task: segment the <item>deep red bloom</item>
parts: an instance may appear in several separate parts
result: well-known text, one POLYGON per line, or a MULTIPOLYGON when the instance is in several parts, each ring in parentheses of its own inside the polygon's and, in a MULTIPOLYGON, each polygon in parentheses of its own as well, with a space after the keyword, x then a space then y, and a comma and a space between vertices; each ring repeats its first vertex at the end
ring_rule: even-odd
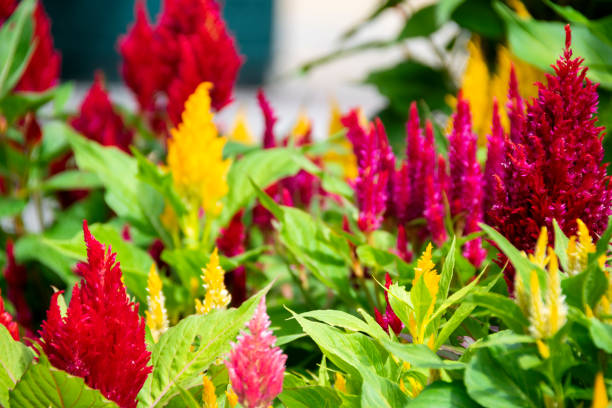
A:
MULTIPOLYGON (((375 318, 379 325, 386 331, 392 330, 397 336, 401 332, 404 326, 402 322, 397 316, 392 309, 390 305, 387 291, 385 291, 385 298, 387 306, 384 314, 380 313, 376 307, 374 311, 375 313, 375 318)), ((385 288, 389 290, 389 288, 393 282, 389 273, 386 273, 385 278, 385 288)))
POLYGON ((395 253, 399 257, 406 262, 411 262, 413 255, 408 246, 406 231, 404 226, 400 224, 398 228, 395 253))
POLYGON ((165 0, 158 24, 154 28, 149 24, 143 3, 137 4, 136 23, 120 41, 119 47, 123 58, 122 72, 127 85, 136 95, 142 110, 148 111, 165 108, 172 123, 179 123, 186 99, 201 82, 210 82, 214 85, 211 91, 212 105, 217 111, 231 101, 234 84, 242 61, 237 52, 234 39, 227 30, 216 0, 165 0))
POLYGON ((1 290, 0 293, 0 324, 4 325, 12 336, 14 340, 19 341, 19 332, 17 323, 13 321, 12 316, 5 310, 4 305, 4 301, 1 295, 1 290))
POLYGON ((493 108, 493 113, 491 134, 488 136, 487 157, 484 175, 484 189, 487 193, 484 198, 484 206, 485 212, 489 211, 495 201, 493 193, 495 190, 498 179, 505 179, 504 171, 505 173, 504 165, 506 158, 506 148, 507 142, 503 127, 501 125, 497 101, 494 101, 493 108))
POLYGON ((54 48, 50 27, 50 21, 43 8, 42 3, 38 0, 34 13, 34 32, 33 39, 36 43, 36 48, 32 54, 25 70, 15 89, 19 91, 30 91, 39 92, 44 91, 57 84, 60 73, 61 59, 60 55, 54 48))
POLYGON ((79 115, 71 120, 71 125, 78 131, 90 140, 94 140, 105 146, 114 146, 126 152, 129 152, 129 147, 132 142, 133 136, 133 132, 126 127, 121 116, 115 112, 107 92, 104 86, 103 79, 101 74, 97 74, 94 82, 85 97, 81 105, 79 115))
MULTIPOLYGON (((234 215, 226 228, 222 228, 216 242, 219 251, 224 255, 230 257, 236 256, 242 254, 245 250, 244 243, 246 234, 244 225, 242 221, 243 210, 241 210, 234 215)), ((246 270, 243 264, 239 267, 225 274, 226 283, 230 290, 232 299, 232 304, 237 307, 246 300, 246 270)))
MULTIPOLYGON (((495 201, 488 214, 488 221, 519 249, 529 252, 533 249, 542 226, 547 226, 552 241, 552 223, 555 218, 566 235, 573 235, 576 231, 576 219, 580 218, 594 236, 602 233, 606 226, 612 207, 612 185, 603 164, 602 128, 595 125, 598 100, 597 87, 586 76, 587 68, 582 66, 583 58, 572 58, 570 28, 566 25, 566 45, 563 55, 553 67, 555 75, 547 75, 547 85, 538 84, 538 97, 528 105, 526 115, 519 109, 515 109, 515 117, 510 117, 514 127, 511 131, 511 139, 506 147, 506 173, 499 177, 496 184, 495 201)), ((513 271, 509 271, 506 277, 511 291, 513 283, 513 271)), ((511 98, 511 113, 514 102, 511 98)))
POLYGON ((7 286, 7 296, 15 308, 16 316, 16 321, 22 326, 31 330, 32 317, 32 313, 25 297, 25 290, 27 283, 27 269, 22 265, 17 264, 14 255, 14 247, 13 242, 9 239, 6 244, 6 249, 7 261, 4 270, 4 275, 7 286))
POLYGON ((264 119, 264 124, 263 147, 264 149, 276 147, 276 138, 274 132, 274 126, 277 120, 274 111, 271 106, 265 95, 263 89, 259 89, 257 93, 257 97, 258 103, 263 115, 264 119))
POLYGON ((145 320, 138 315, 138 304, 130 302, 124 285, 121 280, 122 273, 113 253, 91 235, 85 220, 84 231, 88 261, 77 265, 77 273, 84 277, 80 284, 74 286, 70 303, 65 316, 62 316, 57 302, 58 292, 53 296, 47 316, 40 331, 40 342, 51 363, 57 368, 83 378, 88 385, 99 390, 107 398, 115 402, 122 408, 132 408, 137 406, 136 397, 152 368, 148 365, 151 353, 146 350, 144 337, 145 331, 145 320))

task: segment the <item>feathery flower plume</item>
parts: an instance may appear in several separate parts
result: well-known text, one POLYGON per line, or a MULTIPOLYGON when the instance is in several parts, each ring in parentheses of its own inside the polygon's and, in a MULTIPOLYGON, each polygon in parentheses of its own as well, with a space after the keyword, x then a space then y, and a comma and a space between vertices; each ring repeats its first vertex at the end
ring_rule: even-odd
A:
POLYGON ((126 127, 121 116, 115 112, 107 92, 104 85, 103 75, 97 72, 94 82, 82 102, 79 114, 71 120, 71 124, 75 130, 83 134, 86 138, 96 141, 102 145, 107 146, 114 146, 126 152, 129 152, 129 147, 132 142, 133 136, 133 132, 126 127))
POLYGON ((596 375, 594 383, 593 392, 593 399, 592 408, 606 408, 609 404, 609 400, 607 394, 607 388, 605 382, 604 376, 602 371, 599 371, 596 375))
MULTIPOLYGON (((223 255, 230 257, 236 256, 242 254, 245 250, 244 244, 245 238, 245 228, 242 219, 243 212, 241 210, 234 215, 227 227, 221 229, 216 242, 217 246, 223 255)), ((246 269, 243 264, 237 268, 228 272, 228 285, 230 289, 233 305, 238 306, 246 300, 246 269)))
POLYGON ((335 374, 334 389, 335 389, 340 392, 346 393, 347 392, 346 385, 346 381, 344 377, 341 373, 337 371, 335 374))
POLYGON ((151 266, 148 277, 147 288, 147 300, 148 310, 145 311, 146 323, 150 330, 154 341, 157 342, 162 334, 168 329, 169 325, 166 308, 165 307, 165 297, 162 291, 162 282, 158 273, 155 262, 151 266))
POLYGON ((203 408, 218 408, 217 398, 215 392, 215 387, 213 383, 209 377, 204 374, 203 377, 203 387, 202 394, 203 408))
POLYGON ((178 124, 186 100, 202 82, 214 83, 214 88, 211 92, 212 106, 217 111, 230 102, 234 84, 242 61, 237 52, 234 40, 227 30, 216 0, 165 0, 157 25, 153 28, 148 21, 144 3, 137 2, 136 22, 127 35, 120 39, 119 48, 123 58, 122 73, 127 84, 137 97, 142 110, 147 111, 158 109, 165 109, 174 124, 178 124))
POLYGON ((225 393, 230 408, 234 408, 238 403, 238 397, 231 387, 231 385, 228 385, 228 388, 225 393))
POLYGON ((427 310, 420 307, 410 312, 410 319, 408 328, 413 339, 413 343, 420 344, 426 344, 432 349, 435 339, 435 334, 430 335, 427 339, 427 326, 433 313, 439 288, 440 275, 435 271, 435 265, 432 261, 432 246, 430 242, 421 257, 417 260, 417 265, 414 270, 414 277, 411 292, 411 299, 422 304, 427 305, 427 310))
POLYGON ((401 223, 398 227, 396 246, 395 254, 399 257, 406 262, 411 262, 413 255, 408 246, 406 231, 405 227, 401 223))
POLYGON ((231 132, 229 133, 228 138, 229 140, 247 145, 253 145, 253 136, 249 128, 247 120, 245 111, 241 108, 236 115, 234 121, 231 132))
POLYGON ((80 284, 74 286, 70 303, 64 317, 61 312, 57 300, 61 292, 55 293, 40 332, 40 342, 52 365, 73 375, 82 377, 88 385, 100 391, 107 398, 115 402, 122 408, 134 408, 137 404, 136 397, 152 368, 148 366, 150 355, 146 348, 145 339, 145 320, 138 315, 138 304, 131 302, 127 295, 119 265, 115 260, 116 255, 93 238, 84 220, 83 225, 88 261, 77 265, 77 273, 84 277, 80 284))
POLYGON ((4 300, 1 295, 1 290, 0 292, 0 324, 6 327, 9 333, 13 338, 14 340, 19 341, 19 331, 17 323, 13 319, 11 315, 5 310, 4 304, 4 300))
POLYGON ((276 147, 276 139, 274 131, 274 126, 277 120, 274 111, 265 95, 263 89, 259 89, 257 93, 257 97, 258 103, 264 117, 264 124, 263 147, 264 149, 276 147))
MULTIPOLYGON (((612 210, 612 184, 602 163, 603 155, 601 136, 603 128, 595 125, 598 99, 595 85, 586 76, 587 68, 582 66, 582 58, 572 58, 570 28, 566 26, 566 46, 562 56, 553 67, 556 74, 547 76, 547 85, 538 84, 538 98, 528 105, 526 115, 517 110, 514 121, 517 134, 511 134, 511 143, 507 153, 508 168, 504 178, 499 180, 495 193, 495 203, 489 211, 488 222, 520 250, 531 251, 537 238, 540 226, 544 225, 551 229, 553 218, 567 235, 573 235, 577 228, 576 218, 580 218, 593 234, 601 234, 605 228, 612 210)), ((506 280, 511 288, 514 270, 507 270, 506 280)))
POLYGON ((488 137, 487 154, 484 176, 484 191, 488 193, 485 194, 483 203, 485 211, 488 211, 494 203, 494 196, 492 193, 496 187, 498 178, 504 180, 504 167, 506 152, 506 136, 501 125, 497 100, 493 102, 493 117, 491 131, 488 137))
POLYGON ((31 330, 32 320, 32 313, 25 296, 25 291, 27 284, 27 269, 22 265, 17 264, 14 254, 14 243, 9 239, 6 244, 6 254, 7 258, 5 267, 3 272, 7 287, 7 297, 14 306, 16 315, 15 320, 23 327, 31 330))
POLYGON ((358 110, 352 110, 341 119, 342 123, 348 129, 347 137, 353 145, 358 167, 359 174, 352 185, 356 192, 359 209, 358 227, 365 232, 371 232, 379 228, 383 220, 383 215, 387 207, 388 193, 388 183, 394 162, 387 137, 380 121, 370 125, 367 131, 362 125, 358 110))
POLYGON ((182 121, 177 128, 171 130, 172 137, 168 142, 168 154, 167 161, 176 187, 187 196, 194 207, 202 207, 207 215, 218 215, 222 207, 220 200, 228 191, 226 176, 232 161, 223 157, 223 149, 227 139, 218 136, 217 128, 214 123, 209 92, 213 84, 208 83, 202 83, 188 99, 182 117, 182 121))
POLYGON ((57 84, 60 73, 61 57, 54 47, 49 18, 45 12, 41 1, 38 1, 34 13, 34 26, 33 41, 36 41, 36 46, 28 62, 27 66, 15 88, 16 90, 21 91, 42 92, 52 87, 57 84))
POLYGON ((206 292, 203 304, 199 299, 195 299, 196 307, 196 313, 204 315, 215 309, 225 309, 229 304, 231 300, 231 296, 226 289, 224 282, 224 278, 225 272, 219 263, 218 249, 215 248, 209 259, 209 263, 203 271, 202 279, 203 281, 203 286, 206 292))
MULTIPOLYGON (((385 291, 385 296, 386 306, 385 313, 381 314, 376 307, 374 308, 375 318, 378 324, 387 332, 391 329, 397 336, 401 332, 404 326, 402 322, 397 316, 391 307, 387 291, 385 291)), ((385 276, 385 288, 388 290, 392 284, 392 279, 388 272, 385 276)))
POLYGON ((578 227, 577 235, 572 235, 569 240, 567 249, 568 263, 568 274, 572 276, 584 271, 587 266, 589 253, 594 253, 596 249, 591 237, 587 226, 579 219, 576 220, 578 227))
POLYGON ((280 348, 274 346, 276 339, 269 328, 271 323, 266 312, 265 297, 262 297, 253 317, 247 324, 250 333, 242 331, 238 338, 236 343, 231 343, 231 349, 226 364, 232 388, 238 397, 240 404, 247 408, 266 408, 282 390, 284 370, 287 357, 280 348))

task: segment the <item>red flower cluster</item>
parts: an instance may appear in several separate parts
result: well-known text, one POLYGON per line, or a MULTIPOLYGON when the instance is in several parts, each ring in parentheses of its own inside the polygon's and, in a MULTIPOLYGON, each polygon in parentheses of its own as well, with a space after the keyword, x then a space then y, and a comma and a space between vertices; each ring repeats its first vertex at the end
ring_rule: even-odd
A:
POLYGON ((138 305, 130 301, 121 279, 122 273, 113 253, 108 250, 91 235, 85 220, 84 231, 88 261, 77 266, 77 273, 83 277, 82 282, 74 287, 69 307, 63 316, 57 301, 58 293, 53 296, 46 320, 42 325, 40 332, 40 342, 51 363, 57 368, 83 378, 88 385, 99 390, 107 398, 115 402, 122 408, 134 408, 137 404, 136 397, 152 368, 148 365, 151 353, 146 350, 144 337, 145 333, 145 320, 138 315, 138 305))
POLYGON ((97 74, 95 80, 84 99, 81 105, 79 115, 71 120, 71 124, 74 128, 90 140, 94 140, 105 146, 114 146, 128 153, 133 137, 133 132, 126 127, 121 116, 115 112, 107 92, 104 86, 103 78, 101 74, 97 74))
MULTIPOLYGON (((394 312, 390 305, 387 291, 385 291, 385 298, 387 306, 384 314, 381 314, 375 306, 374 310, 375 314, 375 318, 379 325, 386 331, 392 330, 397 336, 403 330, 404 325, 394 312)), ((392 283, 392 279, 388 272, 385 276, 385 288, 388 290, 392 283)))
MULTIPOLYGON (((60 72, 61 59, 60 55, 54 48, 50 27, 50 21, 44 10, 40 1, 38 1, 34 13, 34 30, 33 39, 36 43, 35 49, 31 56, 27 66, 15 89, 19 91, 28 91, 39 92, 47 90, 57 83, 60 72)), ((16 0, 2 0, 0 3, 0 26, 4 23, 14 11, 17 5, 16 0)))
POLYGON ((12 336, 14 340, 19 341, 19 333, 17 323, 13 321, 12 316, 5 310, 4 305, 4 301, 2 297, 0 291, 0 324, 4 325, 12 336))
POLYGON ((232 91, 241 63, 234 40, 227 30, 216 0, 165 0, 158 24, 152 27, 148 20, 144 2, 138 1, 136 8, 136 22, 125 37, 120 40, 119 49, 123 57, 122 74, 127 85, 134 92, 143 111, 153 112, 165 109, 173 123, 178 124, 187 98, 201 82, 207 81, 213 84, 211 95, 213 107, 218 110, 231 101, 232 91))
MULTIPOLYGON (((600 234, 605 228, 612 209, 612 184, 603 164, 602 128, 595 125, 598 100, 597 87, 586 76, 587 68, 582 66, 583 58, 572 58, 570 28, 566 26, 566 45, 563 55, 553 67, 556 74, 547 76, 547 85, 539 84, 538 97, 529 104, 524 112, 517 92, 515 78, 511 80, 510 102, 511 136, 505 139, 505 156, 500 168, 506 169, 503 173, 496 175, 495 202, 487 213, 487 221, 514 244, 519 249, 529 252, 534 248, 542 225, 548 227, 549 235, 553 232, 552 223, 555 219, 567 235, 576 234, 576 218, 582 219, 592 234, 600 234)), ((513 282, 513 271, 508 271, 507 281, 511 290, 513 282)))
MULTIPOLYGON (((223 255, 231 257, 242 254, 245 250, 244 244, 245 238, 245 228, 242 219, 243 211, 241 210, 234 215, 226 228, 222 228, 216 242, 218 249, 223 255)), ((246 300, 246 270, 244 265, 240 265, 239 267, 225 274, 226 280, 231 293, 232 305, 238 306, 246 300)))

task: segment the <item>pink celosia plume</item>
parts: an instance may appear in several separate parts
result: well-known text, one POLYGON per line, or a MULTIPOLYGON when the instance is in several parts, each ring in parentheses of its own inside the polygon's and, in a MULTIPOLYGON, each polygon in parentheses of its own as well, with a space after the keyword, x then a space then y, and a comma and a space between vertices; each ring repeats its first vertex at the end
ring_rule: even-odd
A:
POLYGON ((253 317, 247 324, 249 332, 242 331, 238 338, 236 343, 231 343, 232 349, 229 354, 226 364, 232 388, 238 397, 239 402, 246 408, 267 408, 278 394, 282 391, 285 364, 287 357, 280 348, 274 346, 276 339, 270 328, 270 321, 266 311, 265 298, 264 296, 257 307, 253 317))

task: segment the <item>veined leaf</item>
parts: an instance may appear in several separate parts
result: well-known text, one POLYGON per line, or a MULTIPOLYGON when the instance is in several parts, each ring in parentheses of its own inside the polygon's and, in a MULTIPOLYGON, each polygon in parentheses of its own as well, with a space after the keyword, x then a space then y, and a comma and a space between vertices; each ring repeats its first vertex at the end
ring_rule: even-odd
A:
POLYGON ((424 344, 404 344, 387 339, 380 341, 384 348, 396 357, 403 361, 410 363, 411 367, 420 368, 446 369, 451 370, 463 369, 465 366, 463 362, 443 360, 438 356, 424 344))
POLYGON ((568 265, 568 260, 567 251, 569 239, 561 229, 557 221, 553 219, 553 223, 555 242, 555 252, 563 269, 567 271, 568 265))
POLYGON ((229 342, 233 340, 251 317, 261 298, 267 291, 269 287, 259 292, 244 303, 239 308, 222 311, 213 311, 206 315, 191 315, 181 321, 162 335, 152 352, 153 372, 139 393, 139 407, 162 407, 174 396, 181 392, 176 386, 183 386, 206 370, 215 360, 229 350, 229 342))
POLYGON ((487 308, 494 316, 498 317, 512 330, 516 333, 522 333, 529 324, 518 305, 509 298, 498 294, 490 293, 474 293, 466 298, 465 302, 472 303, 487 308))
POLYGON ((9 391, 14 388, 31 363, 33 358, 33 354, 31 350, 22 343, 14 340, 4 325, 0 324, 0 405, 9 407, 9 391))
POLYGON ((477 407, 477 403, 470 398, 463 383, 459 381, 455 381, 450 383, 440 381, 436 381, 425 388, 410 404, 410 408, 428 408, 432 407, 441 408, 472 408, 477 407))

